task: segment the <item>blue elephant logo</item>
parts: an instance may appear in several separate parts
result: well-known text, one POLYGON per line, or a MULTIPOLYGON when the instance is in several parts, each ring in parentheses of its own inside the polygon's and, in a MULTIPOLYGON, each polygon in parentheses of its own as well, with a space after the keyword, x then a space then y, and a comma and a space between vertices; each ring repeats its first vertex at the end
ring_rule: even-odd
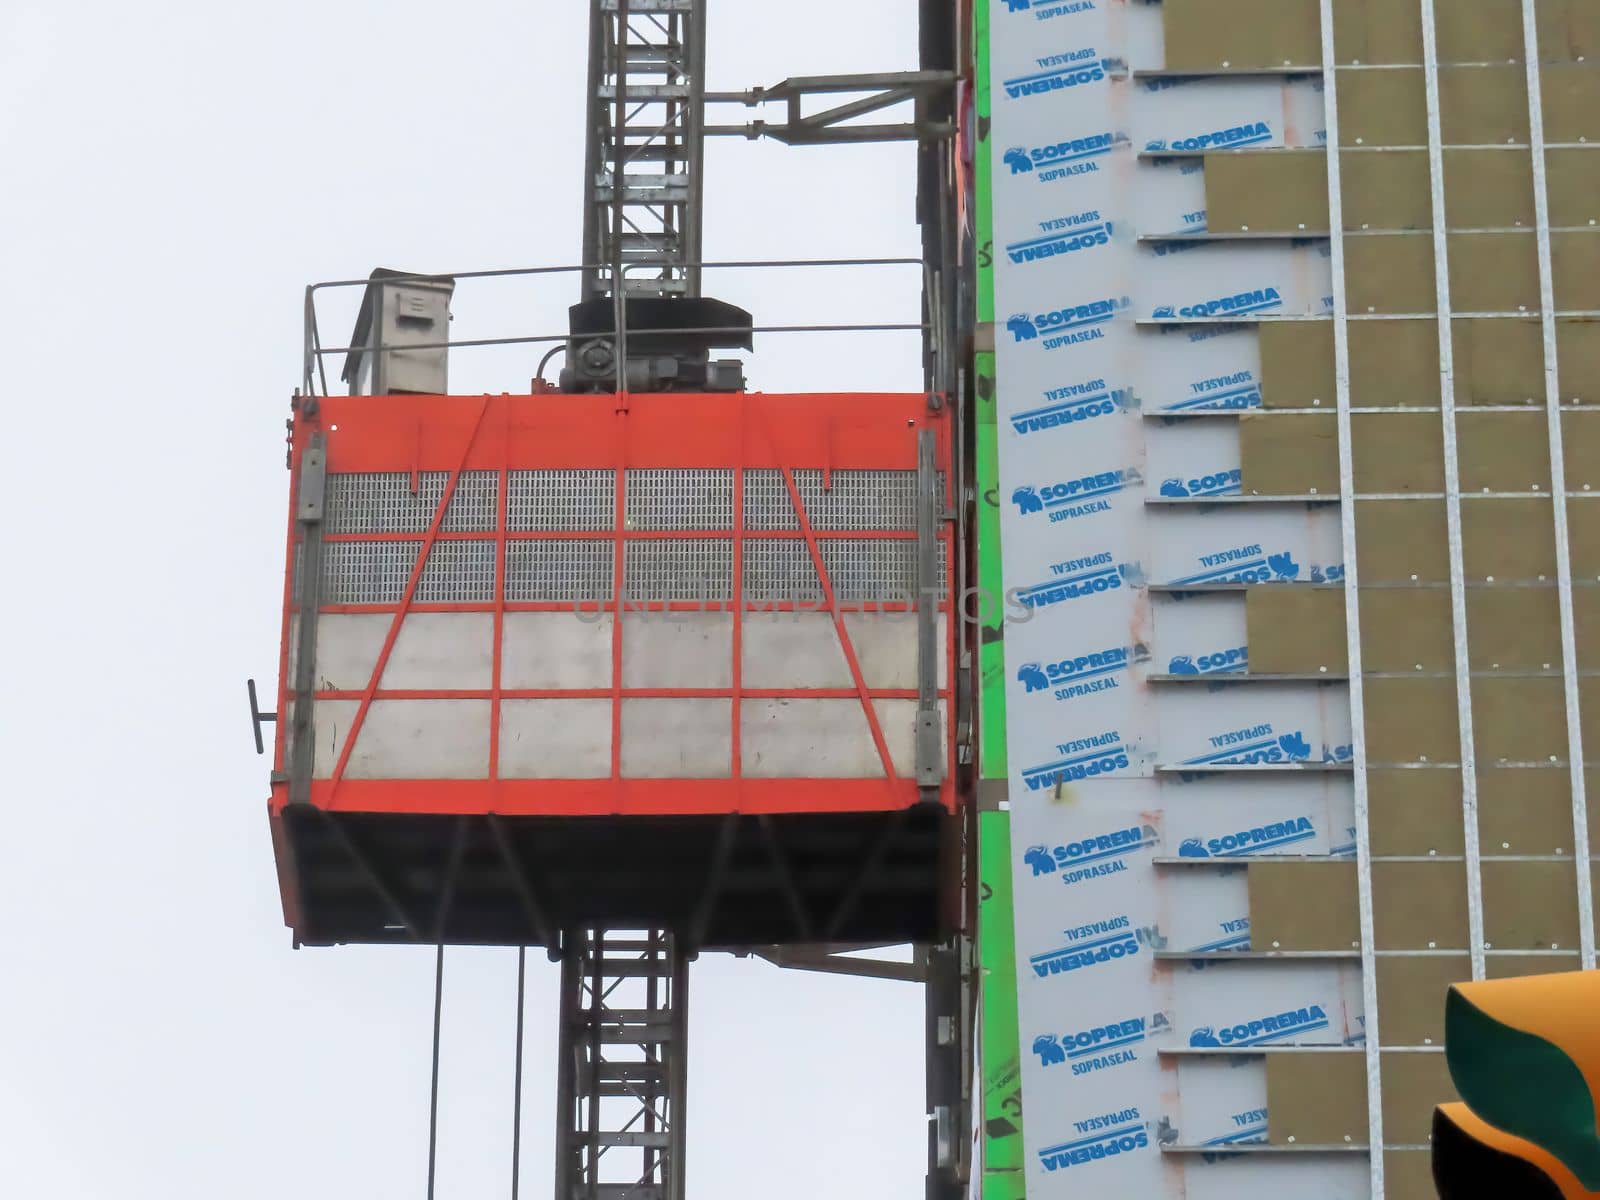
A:
POLYGON ((1057 865, 1047 846, 1043 845, 1031 846, 1025 853, 1024 860, 1032 869, 1033 876, 1052 874, 1056 871, 1057 865))
POLYGON ((1146 583, 1146 577, 1141 566, 1134 563, 1119 564, 1118 571, 1123 581, 1131 587, 1143 587, 1146 583))
POLYGON ((1022 486, 1013 491, 1012 500, 1018 507, 1023 514, 1043 512, 1044 506, 1033 486, 1022 486))
POLYGON ((1189 1044, 1191 1048, 1221 1048, 1221 1043, 1212 1027, 1200 1027, 1193 1030, 1190 1035, 1189 1044))
POLYGON ((1031 0, 1006 0, 1008 7, 1008 11, 1012 13, 1028 11, 1031 4, 1031 0))
POLYGON ((1198 675, 1202 673, 1194 662, 1191 656, 1184 655, 1175 657, 1169 662, 1169 674, 1176 675, 1198 675))
POLYGON ((1183 481, 1179 478, 1172 478, 1164 481, 1160 490, 1160 494, 1165 497, 1176 498, 1187 498, 1190 494, 1183 481))
POLYGON ((1152 317, 1157 320, 1174 318, 1176 314, 1174 306, 1159 306, 1153 310, 1152 317))
POLYGON ((1301 571, 1300 565, 1295 562, 1290 552, 1285 552, 1268 557, 1268 565, 1276 579, 1283 580, 1297 579, 1301 571))
POLYGON ((1034 340, 1038 337, 1038 332, 1030 315, 1026 314, 1014 314, 1007 319, 1006 326, 1018 343, 1034 340))
POLYGON ((1280 736, 1278 742, 1281 749, 1294 761, 1307 761, 1311 756, 1311 748, 1301 731, 1280 736))
POLYGON ((1055 1034, 1043 1034, 1035 1038, 1032 1046, 1033 1052, 1040 1057, 1041 1063, 1045 1066, 1061 1064, 1067 1062, 1067 1054, 1055 1034))
POLYGON ((1187 838, 1180 845, 1178 853, 1179 858, 1208 858, 1212 856, 1199 838, 1187 838))
POLYGON ((1018 680, 1026 685, 1026 692, 1030 694, 1039 691, 1048 690, 1050 685, 1047 677, 1038 663, 1029 663, 1020 667, 1017 673, 1018 680))
POLYGON ((1033 169, 1033 162, 1025 149, 1021 147, 1012 147, 1004 153, 1003 160, 1010 167, 1012 175, 1032 173, 1033 169))

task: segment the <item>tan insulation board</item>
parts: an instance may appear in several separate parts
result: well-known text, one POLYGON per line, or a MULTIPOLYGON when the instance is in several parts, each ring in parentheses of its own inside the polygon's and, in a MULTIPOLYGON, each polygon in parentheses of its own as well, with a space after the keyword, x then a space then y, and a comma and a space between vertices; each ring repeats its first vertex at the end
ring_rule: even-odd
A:
POLYGON ((1472 671, 1524 671, 1559 670, 1562 664, 1558 595, 1554 588, 1514 588, 1488 587, 1468 589, 1466 594, 1470 660, 1472 671))
POLYGON ((1242 69, 1316 65, 1321 63, 1320 17, 1318 0, 1169 0, 1161 5, 1167 69, 1242 69))
POLYGON ((1546 384, 1542 322, 1536 317, 1522 318, 1459 318, 1453 321, 1456 397, 1459 405, 1543 405, 1546 384))
POLYGON ((1579 942, 1575 863, 1495 861, 1486 857, 1481 864, 1486 944, 1498 951, 1575 949, 1579 942))
POLYGON ((1457 419, 1457 449, 1461 488, 1465 491, 1548 492, 1550 488, 1549 437, 1546 413, 1542 409, 1526 412, 1459 412, 1457 419))
MULTIPOLYGON (((1592 59, 1584 63, 1546 65, 1541 72, 1545 137, 1547 143, 1579 143, 1600 141, 1600 70, 1592 59)), ((1527 140, 1525 132, 1519 140, 1527 140)))
POLYGON ((1450 149, 1445 154, 1447 229, 1459 229, 1534 226, 1535 218, 1530 152, 1524 150, 1479 149, 1450 149))
POLYGON ((1557 323, 1558 357, 1560 372, 1560 390, 1563 403, 1600 405, 1600 321, 1592 318, 1560 318, 1557 323))
POLYGON ((1600 231, 1585 231, 1552 232, 1551 245, 1555 302, 1558 311, 1592 311, 1600 309, 1600 231))
POLYGON ((1323 151, 1275 150, 1207 154, 1204 167, 1207 226, 1212 232, 1325 232, 1329 229, 1326 157, 1323 151))
POLYGON ((1471 959, 1464 953, 1450 956, 1385 956, 1377 959, 1377 986, 1381 1036, 1385 1045, 1402 1046, 1444 1045, 1444 1013, 1446 994, 1451 985, 1471 978, 1471 959))
POLYGON ((1459 729, 1454 678, 1420 677, 1375 677, 1366 679, 1364 694, 1365 726, 1369 760, 1376 763, 1451 763, 1459 761, 1459 729))
POLYGON ((1398 4, 1391 0, 1335 0, 1334 8, 1336 61, 1341 64, 1415 64, 1422 62, 1423 48, 1419 5, 1398 4))
POLYGON ((1441 419, 1436 412, 1398 412, 1377 414, 1359 413, 1352 415, 1352 454, 1355 489, 1359 493, 1439 492, 1443 490, 1443 429, 1441 419))
POLYGON ((1362 649, 1364 670, 1385 672, 1454 671, 1454 646, 1450 594, 1444 587, 1425 587, 1362 588, 1360 596, 1362 649))
MULTIPOLYGON (((1600 679, 1592 676, 1581 676, 1577 682, 1580 700, 1580 732, 1586 761, 1600 761, 1600 679)), ((1600 804, 1600 793, 1585 793, 1595 797, 1595 803, 1600 804)))
POLYGON ((1341 154, 1341 166, 1345 229, 1350 230, 1419 230, 1433 228, 1428 158, 1425 151, 1396 151, 1379 154, 1347 151, 1341 154))
POLYGON ((1376 949, 1383 950, 1447 950, 1468 948, 1467 880, 1464 862, 1409 862, 1377 861, 1371 865, 1376 949))
POLYGON ((1559 675, 1537 677, 1515 676, 1474 677, 1472 684, 1474 738, 1480 758, 1492 762, 1541 762, 1566 756, 1567 742, 1563 682, 1559 675))
MULTIPOLYGON (((1590 581, 1600 580, 1600 503, 1600 493, 1590 493, 1579 496, 1570 496, 1567 508, 1572 570, 1575 578, 1590 581)), ((1548 502, 1534 502, 1542 505, 1543 512, 1550 513, 1548 502)))
MULTIPOLYGON (((1551 226, 1555 227, 1572 226, 1586 226, 1600 218, 1600 155, 1596 152, 1600 147, 1548 149, 1546 155, 1546 174, 1551 226)), ((1600 5, 1595 5, 1595 11, 1600 13, 1600 5)))
POLYGON ((1532 975, 1561 973, 1581 969, 1581 961, 1574 955, 1566 953, 1508 955, 1499 955, 1491 952, 1487 955, 1486 976, 1490 979, 1520 978, 1532 975))
POLYGON ((1440 398, 1440 383, 1438 326, 1435 320, 1355 322, 1349 326, 1352 403, 1358 407, 1438 406, 1440 398))
POLYGON ((1518 0, 1441 0, 1436 7, 1436 36, 1439 61, 1446 64, 1522 62, 1525 56, 1521 6, 1518 0))
POLYGON ((1556 578, 1553 520, 1550 500, 1542 498, 1485 497, 1469 495, 1462 497, 1461 512, 1464 569, 1469 582, 1522 582, 1556 578))
POLYGON ((1250 674, 1347 673, 1347 641, 1343 591, 1332 589, 1268 587, 1249 588, 1246 594, 1247 641, 1250 674))
POLYGON ((1531 232, 1485 233, 1452 233, 1448 243, 1452 312, 1537 312, 1540 307, 1540 277, 1536 236, 1531 232))
POLYGON ((1356 502, 1358 571, 1361 582, 1368 584, 1449 581, 1449 562, 1445 505, 1443 500, 1402 499, 1398 500, 1360 500, 1356 502))
POLYGON ((1415 1150, 1387 1150, 1384 1156, 1386 1200, 1436 1200, 1438 1195, 1433 1176, 1431 1151, 1425 1149, 1415 1150))
POLYGON ((1422 314, 1435 312, 1437 308, 1437 290, 1434 267, 1434 243, 1431 234, 1418 233, 1390 236, 1350 238, 1345 244, 1347 300, 1350 314, 1422 314))
MULTIPOLYGON (((1386 1051, 1381 1056, 1381 1083, 1385 1143, 1404 1145, 1426 1144, 1429 1139, 1434 1108, 1439 1104, 1453 1101, 1458 1098, 1450 1077, 1446 1056, 1442 1052, 1424 1051, 1386 1051)), ((1387 1031, 1379 1024, 1387 1042, 1387 1031)))
POLYGON ((1262 362, 1261 375, 1263 405, 1269 409, 1333 406, 1336 402, 1332 321, 1267 323, 1259 326, 1259 342, 1262 362))
POLYGON ((1573 588, 1573 604, 1577 654, 1580 669, 1589 670, 1600 668, 1600 588, 1590 582, 1573 588))
POLYGON ((1600 7, 1591 0, 1538 0, 1537 11, 1541 58, 1544 63, 1573 62, 1582 59, 1593 63, 1600 55, 1600 7))
POLYGON ((1372 854, 1383 857, 1400 856, 1457 855, 1464 852, 1463 814, 1460 772, 1454 769, 1423 770, 1373 767, 1368 770, 1369 826, 1372 854))
POLYGON ((1270 1054, 1266 1055, 1268 1138, 1270 1144, 1337 1145, 1368 1142, 1368 1125, 1365 1057, 1364 1053, 1270 1054))
POLYGON ((1600 491, 1600 414, 1581 411, 1567 411, 1562 416, 1562 442, 1564 450, 1566 482, 1569 491, 1580 492, 1588 490, 1600 491))
POLYGON ((1335 413, 1267 413, 1245 414, 1239 418, 1241 458, 1241 488, 1244 494, 1264 496, 1310 494, 1337 496, 1339 487, 1338 443, 1335 413))
POLYGON ((1526 76, 1522 65, 1488 67, 1442 67, 1439 77, 1441 131, 1444 144, 1453 146, 1527 143, 1529 139, 1526 76))
POLYGON ((1337 83, 1341 144, 1347 146, 1388 147, 1415 147, 1428 145, 1426 93, 1423 73, 1420 67, 1377 70, 1340 69, 1337 83))
POLYGON ((1360 943, 1355 863, 1340 861, 1255 861, 1248 864, 1248 889, 1252 948, 1259 950, 1349 950, 1360 943))
POLYGON ((1569 770, 1563 765, 1551 765, 1537 769, 1500 767, 1479 763, 1477 777, 1481 852, 1488 855, 1537 855, 1572 854, 1574 844, 1569 770))

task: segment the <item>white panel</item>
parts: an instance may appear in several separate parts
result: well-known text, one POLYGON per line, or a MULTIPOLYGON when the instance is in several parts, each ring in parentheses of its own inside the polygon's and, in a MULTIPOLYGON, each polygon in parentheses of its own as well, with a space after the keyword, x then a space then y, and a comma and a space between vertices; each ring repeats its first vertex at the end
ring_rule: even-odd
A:
POLYGON ((1146 153, 1194 153, 1223 149, 1321 145, 1321 120, 1312 117, 1313 105, 1320 116, 1320 89, 1311 79, 1274 76, 1229 78, 1171 77, 1141 79, 1134 89, 1131 109, 1133 138, 1146 153))
POLYGON ((359 732, 345 775, 357 779, 429 780, 434 779, 482 779, 488 777, 488 748, 491 704, 486 700, 410 700, 373 702, 359 732))
POLYGON ((505 614, 502 635, 502 686, 507 689, 609 689, 612 685, 613 616, 609 614, 578 614, 570 612, 538 613, 513 612, 505 614))
POLYGON ((1148 885, 1158 892, 1162 916, 1163 948, 1170 951, 1192 951, 1200 953, 1251 949, 1247 868, 1242 866, 1205 869, 1164 868, 1148 885))
POLYGON ((1137 332, 1136 387, 1144 412, 1229 412, 1261 408, 1259 332, 1255 326, 1212 324, 1143 327, 1137 332))
POLYGON ((385 690, 478 690, 491 688, 494 616, 490 613, 407 613, 386 665, 381 686, 385 690))
POLYGON ((1139 245, 1133 294, 1135 316, 1140 320, 1253 318, 1261 316, 1296 316, 1325 315, 1331 311, 1331 279, 1327 241, 1263 241, 1254 243, 1172 242, 1139 245))
POLYGON ((501 709, 500 773, 503 778, 572 779, 606 778, 611 771, 612 705, 609 699, 545 699, 537 700, 504 700, 501 709))
MULTIPOLYGON (((745 613, 741 625, 743 687, 753 689, 819 688, 848 688, 853 686, 849 668, 840 645, 832 616, 824 612, 745 613)), ((913 655, 915 650, 914 620, 907 616, 900 621, 912 629, 913 655)))
POLYGON ((1354 852, 1349 829, 1353 784, 1348 776, 1325 772, 1286 774, 1280 772, 1245 776, 1237 775, 1165 776, 1162 781, 1164 856, 1197 859, 1258 857, 1276 855, 1307 856, 1347 855, 1354 852))
MULTIPOLYGON (((393 620, 392 614, 355 614, 323 613, 317 619, 316 684, 318 691, 363 691, 368 687, 382 646, 393 620)), ((292 649, 289 679, 293 680, 296 655, 292 649)), ((297 620, 291 647, 298 649, 297 620)))
POLYGON ((1132 198, 1136 232, 1141 236, 1189 235, 1207 232, 1206 201, 1203 158, 1195 157, 1143 161, 1138 165, 1136 191, 1132 198))
POLYGON ((622 642, 622 679, 624 688, 730 688, 732 683, 732 613, 709 612, 679 613, 669 612, 625 613, 622 642))
POLYGON ((1333 582, 1343 578, 1342 553, 1338 543, 1339 511, 1334 505, 1239 505, 1236 509, 1200 511, 1172 507, 1152 513, 1148 522, 1150 541, 1150 581, 1166 585, 1193 584, 1293 582, 1333 582))
POLYGON ((1370 1196, 1368 1158, 1363 1154, 1342 1154, 1270 1159, 1258 1156, 1196 1156, 1184 1159, 1185 1200, 1322 1200, 1364 1200, 1370 1196))
POLYGON ((1329 961, 1278 962, 1250 960, 1220 964, 1193 960, 1172 964, 1172 1003, 1178 1044, 1200 1049, 1284 1045, 1348 1045, 1359 1041, 1359 985, 1353 1006, 1347 999, 1346 979, 1360 979, 1354 964, 1329 961))
POLYGON ((1178 1143, 1186 1146, 1264 1143, 1267 1139, 1267 1088, 1265 1064, 1260 1058, 1188 1058, 1180 1061, 1178 1068, 1178 1109, 1171 1123, 1178 1143))
POLYGON ((1241 492, 1241 450, 1239 425, 1234 417, 1200 419, 1181 418, 1146 422, 1148 487, 1153 496, 1176 499, 1234 496, 1241 492))
MULTIPOLYGON (((744 701, 741 707, 741 759, 744 775, 757 778, 884 778, 884 772, 862 706, 857 699, 775 699, 744 701)), ((885 727, 885 740, 891 744, 891 757, 896 740, 885 727)))
POLYGON ((629 699, 622 702, 621 772, 626 778, 727 778, 731 773, 732 701, 717 699, 629 699))
POLYGON ((1310 765, 1348 761, 1348 721, 1329 727, 1329 719, 1335 709, 1348 706, 1345 687, 1339 684, 1219 682, 1167 685, 1157 692, 1164 765, 1235 767, 1310 765))
MULTIPOLYGON (((917 688, 917 621, 913 613, 844 613, 843 622, 850 637, 867 687, 876 690, 917 688)), ((936 662, 936 678, 941 689, 947 686, 949 663, 948 644, 949 624, 945 613, 939 613, 936 620, 937 657, 936 662)))
POLYGON ((313 705, 313 721, 315 741, 313 777, 319 779, 331 778, 359 705, 356 700, 321 700, 313 705))
POLYGON ((1156 596, 1152 603, 1153 652, 1156 672, 1175 675, 1208 675, 1242 673, 1248 669, 1246 601, 1243 594, 1183 594, 1156 596))

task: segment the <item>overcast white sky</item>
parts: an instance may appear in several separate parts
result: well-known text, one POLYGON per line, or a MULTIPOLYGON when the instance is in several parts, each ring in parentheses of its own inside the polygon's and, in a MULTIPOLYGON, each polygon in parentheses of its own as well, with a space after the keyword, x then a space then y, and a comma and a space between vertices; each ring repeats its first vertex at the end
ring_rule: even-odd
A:
MULTIPOLYGON (((0 741, 6 771, 0 857, 0 1167, 6 1193, 41 1200, 360 1200, 424 1195, 432 964, 430 949, 293 950, 281 919, 265 814, 266 766, 249 744, 243 679, 275 670, 284 522, 283 417, 299 372, 301 288, 312 280, 362 276, 376 264, 427 271, 573 262, 579 256, 584 0, 284 0, 252 5, 170 0, 0 0, 0 345, 4 366, 7 589, 0 741)), ((689 1177, 694 1200, 919 1195, 924 1158, 920 988, 799 974, 708 955, 693 971, 689 1177)), ((707 253, 714 258, 916 254, 911 158, 907 147, 824 150, 726 142, 708 156, 707 253)), ((440 1200, 508 1196, 514 951, 455 952, 446 978, 440 1200)), ((914 67, 915 3, 904 0, 710 0, 710 86, 734 90, 796 74, 914 67)), ((910 345, 837 343, 782 351, 768 342, 749 373, 764 390, 920 386, 910 345)), ((914 319, 914 289, 765 278, 722 289, 766 320, 914 319)), ((530 958, 523 1196, 549 1195, 555 966, 530 958)), ((558 322, 567 293, 460 297, 456 337, 558 322)), ((524 391, 533 364, 524 353, 452 363, 456 390, 524 391)), ((346 318, 326 319, 330 344, 346 318)))

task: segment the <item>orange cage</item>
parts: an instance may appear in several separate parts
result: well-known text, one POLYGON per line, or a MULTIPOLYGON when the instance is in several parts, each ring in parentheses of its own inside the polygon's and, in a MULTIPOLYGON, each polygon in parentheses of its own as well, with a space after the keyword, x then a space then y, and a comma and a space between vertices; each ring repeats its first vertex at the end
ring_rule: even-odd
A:
POLYGON ((327 812, 560 816, 889 812, 929 800, 955 810, 956 598, 948 412, 924 394, 547 395, 326 397, 300 406, 291 435, 291 503, 272 813, 301 800, 327 812), (938 666, 934 679, 943 760, 936 780, 919 773, 914 721, 928 712, 929 679, 914 672, 919 608, 937 607, 938 666), (938 580, 932 587, 919 569, 915 494, 919 456, 930 442, 937 475, 938 580), (308 646, 316 665, 312 716, 294 724, 297 655, 308 646), (302 493, 311 457, 321 458, 320 497, 302 493), (301 607, 311 565, 319 581, 315 603, 301 607), (300 629, 303 613, 319 627, 308 642, 300 629), (314 743, 297 760, 297 735, 314 743))

